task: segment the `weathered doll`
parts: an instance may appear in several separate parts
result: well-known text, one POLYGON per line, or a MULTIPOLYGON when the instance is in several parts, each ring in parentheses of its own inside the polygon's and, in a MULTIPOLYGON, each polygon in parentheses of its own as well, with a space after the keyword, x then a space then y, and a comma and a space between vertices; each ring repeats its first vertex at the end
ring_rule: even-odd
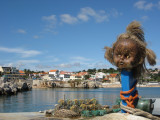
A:
POLYGON ((146 48, 147 45, 144 38, 144 33, 139 22, 135 21, 134 21, 130 23, 126 29, 126 33, 121 34, 117 39, 117 40, 110 49, 110 47, 105 47, 106 51, 105 54, 105 58, 111 63, 116 66, 121 70, 133 71, 133 77, 136 78, 140 77, 145 71, 146 70, 145 63, 145 58, 147 58, 148 63, 151 65, 155 65, 156 63, 156 56, 152 50, 146 48))

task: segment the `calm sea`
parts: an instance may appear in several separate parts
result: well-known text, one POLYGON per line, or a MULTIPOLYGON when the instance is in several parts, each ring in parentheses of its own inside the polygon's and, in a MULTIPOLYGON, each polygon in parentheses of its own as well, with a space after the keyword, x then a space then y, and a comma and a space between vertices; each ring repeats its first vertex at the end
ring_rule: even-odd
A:
MULTIPOLYGON (((64 99, 64 95, 65 97, 65 99, 72 99, 70 100, 77 99, 89 99, 96 98, 99 102, 100 104, 104 105, 106 104, 111 106, 111 105, 115 104, 115 101, 118 96, 119 98, 119 93, 121 89, 122 88, 109 88, 89 89, 83 89, 63 88, 49 88, 47 89, 32 89, 32 91, 24 92, 16 94, 18 95, 6 96, 0 96, 0 113, 17 112, 36 112, 45 110, 52 109, 54 108, 54 104, 57 104, 59 99, 64 99)), ((138 88, 139 95, 143 97, 150 98, 160 98, 160 87, 156 87, 154 88, 138 88)))

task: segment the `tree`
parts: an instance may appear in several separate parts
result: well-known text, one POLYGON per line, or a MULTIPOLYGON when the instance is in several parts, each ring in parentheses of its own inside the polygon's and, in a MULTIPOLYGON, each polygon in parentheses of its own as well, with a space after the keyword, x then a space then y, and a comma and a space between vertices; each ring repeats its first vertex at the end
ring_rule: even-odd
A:
POLYGON ((102 69, 98 69, 98 72, 102 72, 102 69))
POLYGON ((91 76, 92 75, 86 75, 84 76, 85 80, 89 79, 91 76))

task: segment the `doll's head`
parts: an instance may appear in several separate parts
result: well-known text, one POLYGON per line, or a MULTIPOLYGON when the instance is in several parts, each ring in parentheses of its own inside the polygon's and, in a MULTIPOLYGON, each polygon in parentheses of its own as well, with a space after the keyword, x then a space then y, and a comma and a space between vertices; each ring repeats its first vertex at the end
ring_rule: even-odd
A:
POLYGON ((105 54, 105 58, 111 63, 116 66, 121 70, 133 71, 133 77, 137 78, 138 77, 145 72, 145 59, 146 57, 150 65, 155 65, 156 63, 155 58, 156 60, 156 57, 153 51, 149 49, 146 48, 147 45, 144 38, 144 33, 139 22, 135 21, 133 21, 133 22, 129 24, 126 30, 126 33, 121 34, 117 39, 117 40, 110 49, 110 47, 105 47, 106 51, 105 54))

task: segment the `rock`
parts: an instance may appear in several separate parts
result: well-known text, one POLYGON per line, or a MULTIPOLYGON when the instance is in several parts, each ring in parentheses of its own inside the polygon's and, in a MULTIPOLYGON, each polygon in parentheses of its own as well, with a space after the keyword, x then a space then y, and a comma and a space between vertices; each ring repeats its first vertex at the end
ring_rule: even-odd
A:
POLYGON ((28 90, 32 90, 32 86, 29 82, 28 84, 27 82, 28 90))
POLYGON ((61 108, 59 104, 56 104, 55 107, 55 111, 62 109, 61 108))
POLYGON ((17 83, 18 85, 18 90, 21 91, 25 91, 29 90, 28 86, 26 82, 21 82, 17 83))
POLYGON ((12 91, 11 88, 4 88, 4 94, 9 95, 10 95, 12 91))
POLYGON ((118 105, 114 105, 113 104, 112 109, 117 109, 121 107, 118 105))
POLYGON ((39 113, 44 113, 44 111, 39 111, 39 113))
POLYGON ((9 87, 11 88, 11 92, 14 94, 16 94, 18 91, 18 87, 17 89, 18 85, 16 84, 11 84, 9 87))
POLYGON ((112 114, 107 114, 101 117, 96 117, 91 120, 150 120, 150 119, 139 116, 132 115, 127 113, 110 113, 112 114))
POLYGON ((32 88, 32 86, 31 85, 26 83, 27 82, 14 82, 16 83, 9 82, 5 82, 7 83, 2 83, 0 87, 0 95, 10 95, 15 94, 19 91, 24 91, 33 89, 32 88))
POLYGON ((46 116, 53 116, 54 114, 54 109, 48 109, 50 110, 46 110, 45 113, 46 116))
POLYGON ((80 116, 81 115, 71 110, 63 109, 55 111, 54 116, 57 117, 68 118, 72 118, 80 116))
POLYGON ((89 88, 88 82, 84 82, 82 83, 84 88, 89 88))
POLYGON ((22 84, 22 88, 21 88, 23 91, 28 90, 28 86, 26 82, 23 82, 22 84))
POLYGON ((17 88, 12 88, 11 91, 13 94, 17 94, 18 90, 17 88))
POLYGON ((110 108, 105 110, 107 111, 105 112, 109 113, 113 113, 113 110, 110 108))
POLYGON ((56 83, 52 82, 51 85, 53 88, 56 87, 56 83))
POLYGON ((9 88, 9 84, 7 83, 2 83, 1 86, 3 88, 9 88))
POLYGON ((4 90, 1 86, 0 88, 0 94, 1 96, 4 92, 4 90))
POLYGON ((109 109, 110 106, 109 105, 105 105, 101 107, 104 109, 109 109))

